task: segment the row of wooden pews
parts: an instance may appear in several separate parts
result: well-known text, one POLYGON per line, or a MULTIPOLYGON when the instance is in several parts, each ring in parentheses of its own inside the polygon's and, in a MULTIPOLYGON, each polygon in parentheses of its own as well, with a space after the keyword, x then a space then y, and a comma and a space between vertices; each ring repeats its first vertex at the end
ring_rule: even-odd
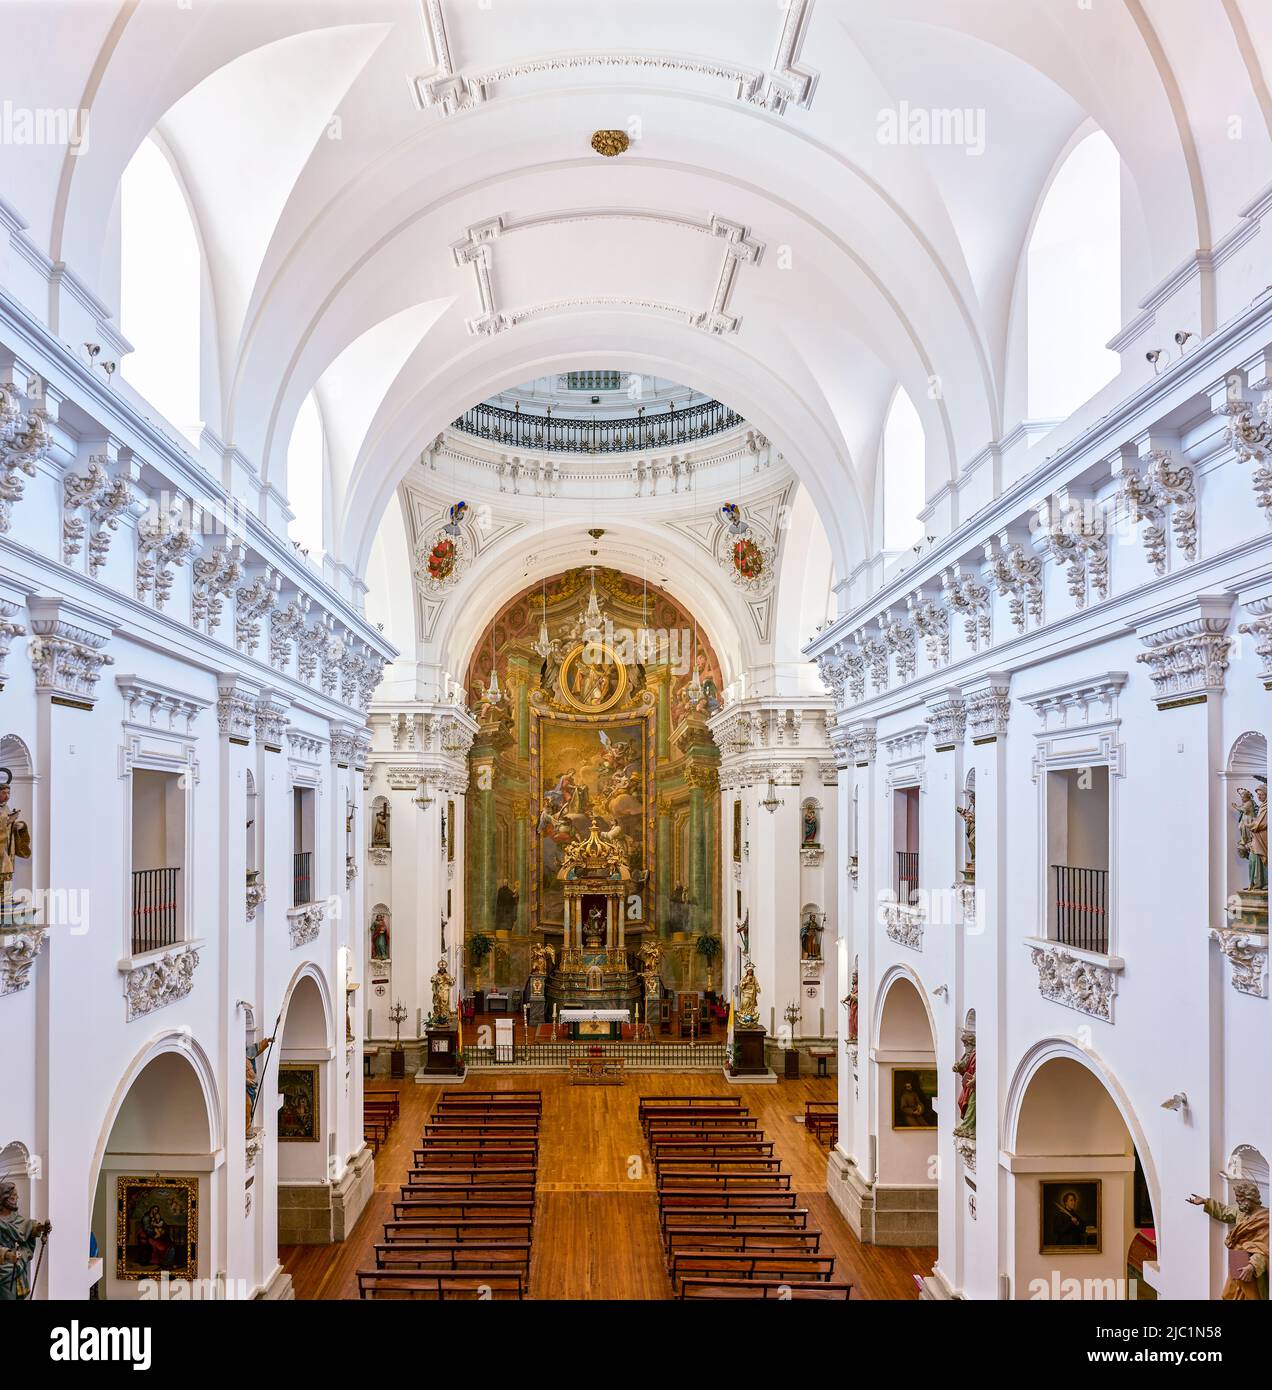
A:
POLYGON ((537 1177, 542 1095, 537 1091, 444 1092, 429 1117, 390 1221, 383 1223, 384 1241, 375 1245, 376 1268, 357 1272, 360 1298, 419 1298, 435 1300, 519 1300, 525 1297, 529 1279, 537 1177))
POLYGON ((837 1101, 833 1100, 828 1101, 806 1100, 805 1105, 805 1126, 818 1142, 829 1148, 837 1142, 837 1101))
POLYGON ((684 1300, 725 1299, 848 1300, 852 1285, 833 1281, 835 1257, 821 1249, 821 1232, 808 1226, 808 1217, 775 1150, 738 1096, 641 1096, 638 1115, 654 1170, 662 1241, 674 1293, 684 1300))
POLYGON ((390 1130, 399 1117, 400 1105, 398 1093, 392 1090, 369 1090, 364 1090, 363 1108, 364 1112, 364 1141, 371 1146, 373 1154, 377 1154, 380 1148, 387 1140, 390 1130))

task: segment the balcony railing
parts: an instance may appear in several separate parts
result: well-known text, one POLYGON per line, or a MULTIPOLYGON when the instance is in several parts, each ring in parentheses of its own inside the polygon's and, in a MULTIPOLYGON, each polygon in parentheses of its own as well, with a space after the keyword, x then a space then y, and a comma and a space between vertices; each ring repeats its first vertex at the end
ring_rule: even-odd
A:
POLYGON ((293 884, 293 906, 297 907, 306 905, 312 902, 312 851, 294 853, 293 884))
POLYGON ((179 924, 177 886, 179 870, 176 866, 132 871, 132 954, 136 955, 174 945, 179 940, 179 924))
POLYGON ((917 851, 897 851, 896 894, 897 902, 904 905, 910 905, 916 900, 919 884, 919 857, 917 851))
POLYGON ((502 446, 567 453, 592 454, 624 452, 688 446, 697 441, 742 425, 743 418, 721 403, 712 401, 681 409, 618 419, 585 419, 524 413, 481 404, 471 408, 452 424, 455 429, 502 446))
POLYGON ((1052 865, 1055 889, 1055 939, 1063 944, 1100 954, 1107 954, 1109 941, 1108 894, 1108 870, 1056 865, 1052 865))

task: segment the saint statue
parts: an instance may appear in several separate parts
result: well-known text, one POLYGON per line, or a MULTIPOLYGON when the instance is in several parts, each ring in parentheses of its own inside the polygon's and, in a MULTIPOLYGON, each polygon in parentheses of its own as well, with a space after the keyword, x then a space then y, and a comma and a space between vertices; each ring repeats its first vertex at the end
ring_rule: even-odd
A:
POLYGON ((378 910, 374 915, 371 927, 371 959, 386 961, 390 959, 390 929, 386 913, 378 910))
POLYGON ((956 1102, 958 1119, 954 1131, 956 1137, 974 1139, 976 1131, 976 1110, 975 1103, 976 1043, 974 1031, 967 1029, 962 1032, 963 1054, 951 1069, 962 1078, 956 1102))
POLYGON ((1193 1194, 1188 1197, 1189 1204, 1201 1206, 1210 1217, 1231 1227, 1224 1240, 1228 1250, 1241 1251, 1249 1260, 1228 1278, 1221 1296, 1224 1301, 1267 1301, 1269 1294, 1268 1268, 1269 1258, 1269 1215, 1256 1182, 1236 1179, 1231 1186, 1234 1204, 1225 1205, 1211 1198, 1193 1194))
POLYGON ((439 959, 437 972, 431 979, 433 998, 433 1014, 431 1022, 436 1026, 442 1026, 450 1022, 451 1014, 451 992, 454 982, 448 971, 446 959, 439 959))
POLYGON ((51 1223, 30 1221, 19 1213, 17 1187, 12 1181, 0 1179, 0 1301, 24 1301, 31 1297, 30 1266, 38 1242, 46 1240, 51 1231, 51 1223))
POLYGON ((588 913, 584 929, 584 942, 587 947, 598 947, 604 942, 605 927, 602 921, 600 910, 594 905, 588 913))
POLYGON ((956 814, 964 821, 966 842, 966 859, 964 875, 969 882, 974 880, 975 874, 976 842, 976 826, 975 793, 968 789, 966 806, 956 808, 956 814))
POLYGON ((389 806, 387 800, 376 806, 374 811, 371 843, 374 848, 390 848, 390 832, 389 828, 390 814, 389 806))
POLYGON ((821 960, 820 938, 822 929, 818 923, 816 914, 810 912, 804 921, 800 934, 802 954, 802 958, 806 960, 821 960))
POLYGON ((259 1079, 255 1060, 270 1047, 273 1038, 266 1038, 257 1044, 246 1044, 246 1070, 245 1074, 246 1094, 246 1130, 250 1133, 253 1127, 253 1117, 259 1089, 259 1079))
POLYGON ((546 975, 549 971, 551 965, 555 964, 555 953, 552 947, 543 942, 533 942, 531 948, 530 974, 535 975, 546 975))
POLYGON ((854 968, 849 993, 841 1002, 847 1008, 848 1018, 846 1042, 856 1044, 858 1040, 858 1022, 859 998, 858 971, 854 968))
POLYGON ((1260 783, 1253 796, 1248 788, 1238 789, 1238 802, 1232 804, 1232 808, 1237 814, 1237 855, 1248 862, 1248 889, 1266 891, 1268 885, 1267 872, 1267 787, 1260 783))
POLYGON ((743 1026, 755 1026, 760 1022, 759 1003, 760 988, 755 976, 753 964, 748 960, 738 986, 738 1004, 735 1022, 743 1026))
POLYGON ((0 902, 8 902, 12 896, 12 885, 17 859, 30 859, 31 847, 29 829, 20 811, 10 808, 12 772, 4 767, 0 771, 5 779, 0 785, 0 902))
POLYGON ((737 931, 743 956, 749 959, 749 907, 742 922, 738 924, 737 931))
POLYGON ((804 806, 802 814, 802 843, 806 846, 816 846, 819 842, 819 831, 817 811, 816 806, 810 802, 804 806))

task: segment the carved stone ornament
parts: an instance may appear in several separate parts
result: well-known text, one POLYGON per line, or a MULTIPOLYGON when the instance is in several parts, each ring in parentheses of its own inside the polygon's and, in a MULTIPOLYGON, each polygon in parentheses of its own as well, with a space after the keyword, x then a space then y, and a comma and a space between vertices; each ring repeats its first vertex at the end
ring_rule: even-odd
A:
POLYGON ((1039 989, 1043 997, 1068 1008, 1111 1023, 1113 1002, 1117 985, 1117 972, 1114 968, 1078 957, 1059 947, 1033 945, 1031 949, 1031 959, 1039 973, 1039 989))
POLYGON ((1232 986, 1238 992, 1261 998, 1268 998, 1267 972, 1269 937, 1267 931, 1256 931, 1234 928, 1211 928, 1209 937, 1216 942, 1232 968, 1232 986))
POLYGON ((809 845, 800 847, 800 860, 803 867, 811 868, 820 866, 824 861, 824 849, 820 846, 809 845))
POLYGON ((1197 501, 1194 470, 1189 464, 1174 460, 1170 451, 1158 449, 1148 453, 1149 465, 1141 472, 1129 468, 1122 474, 1121 495, 1135 524, 1145 523, 1143 539, 1148 560, 1157 575, 1166 574, 1168 562, 1168 535, 1173 532, 1177 549, 1188 561, 1195 560, 1197 552, 1197 501))
POLYGON ((1254 462, 1256 466, 1252 472, 1251 478, 1257 506, 1264 512, 1265 518, 1272 520, 1272 396, 1265 395, 1256 411, 1251 402, 1239 398, 1227 401, 1219 413, 1227 417, 1226 429, 1229 442, 1239 462, 1243 463, 1254 462))
POLYGON ((1209 697, 1222 695, 1232 640, 1227 635, 1231 598, 1201 596, 1189 605, 1189 612, 1183 621, 1149 631, 1139 630, 1141 641, 1148 650, 1137 655, 1137 661, 1147 666, 1154 689, 1153 699, 1159 710, 1203 702, 1209 697))
POLYGON ((95 701, 102 667, 113 664, 114 659, 102 650, 106 640, 104 636, 57 617, 32 616, 33 639, 29 646, 37 690, 76 704, 91 706, 95 701))
POLYGON ((125 971, 124 991, 127 1003, 127 1017, 130 1021, 185 998, 191 991, 194 974, 199 961, 198 949, 189 948, 166 953, 159 959, 125 971))
POLYGON ((246 920, 251 921, 255 920, 257 910, 266 898, 266 890, 264 884, 258 881, 245 886, 245 912, 246 920))
POLYGON ((923 951, 924 917, 921 909, 896 902, 885 902, 880 905, 879 914, 887 936, 896 943, 916 951, 923 951))
POLYGON ((320 903, 312 903, 291 909, 287 912, 291 948, 296 949, 317 940, 325 913, 324 905, 320 903))
POLYGON ((1009 615, 1016 631, 1023 634, 1031 620, 1035 627, 1041 624, 1043 616, 1042 560, 1036 555, 1031 555, 1021 542, 1009 540, 1004 533, 995 551, 992 541, 986 543, 984 573, 986 578, 993 583, 999 596, 1007 598, 1009 615))
POLYGON ((930 727, 936 751, 950 751, 963 742, 966 728, 966 703, 956 691, 929 701, 927 707, 926 722, 930 727))
POLYGON ((28 925, 12 930, 0 930, 0 996, 16 993, 26 988, 30 982, 31 972, 42 947, 46 928, 28 925))
POLYGON ((942 586, 951 612, 960 616, 963 621, 965 638, 971 651, 975 652, 990 645, 992 634, 992 618, 989 588, 976 574, 965 569, 960 565, 955 565, 942 573, 942 586))

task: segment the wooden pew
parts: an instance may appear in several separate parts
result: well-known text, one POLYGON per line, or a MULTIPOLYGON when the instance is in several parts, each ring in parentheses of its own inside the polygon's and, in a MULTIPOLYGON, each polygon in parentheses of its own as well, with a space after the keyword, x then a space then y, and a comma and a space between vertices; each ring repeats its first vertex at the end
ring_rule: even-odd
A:
POLYGON ((680 1299, 696 1301, 714 1299, 733 1300, 760 1300, 769 1299, 799 1301, 815 1300, 830 1301, 848 1301, 853 1285, 846 1283, 817 1282, 791 1283, 779 1280, 739 1280, 726 1278, 694 1276, 682 1279, 679 1292, 680 1299))
POLYGON ((792 1210, 797 1207, 798 1196, 796 1192, 786 1189, 762 1191, 752 1190, 732 1191, 719 1187, 679 1187, 674 1184, 657 1193, 663 1211, 679 1207, 714 1208, 718 1210, 756 1211, 785 1209, 792 1210))
POLYGON ((806 1230, 809 1212, 807 1208, 754 1208, 683 1207, 673 1205, 663 1207, 660 1212, 660 1226, 665 1244, 670 1232, 682 1229, 740 1230, 751 1229, 775 1229, 806 1230))
POLYGON ((414 1242, 418 1243, 457 1244, 494 1239, 531 1240, 534 1219, 531 1215, 499 1217, 447 1218, 420 1218, 383 1222, 385 1243, 414 1242))
POLYGON ((538 1120, 514 1121, 486 1121, 475 1117, 456 1121, 428 1119, 424 1127, 424 1134, 433 1137, 507 1137, 512 1138, 537 1137, 539 1130, 538 1120))
POLYGON ((528 1280, 531 1246, 529 1241, 504 1239, 481 1242, 450 1244, 402 1241, 375 1245, 376 1264, 378 1269, 396 1269, 457 1270, 518 1268, 528 1280))
POLYGON ((466 1199, 447 1194, 432 1194, 412 1199, 394 1200, 392 1206, 394 1220, 398 1222, 447 1218, 460 1220, 507 1217, 533 1219, 535 1201, 533 1191, 523 1197, 497 1191, 466 1199))
POLYGON ((701 1128, 705 1131, 720 1128, 736 1128, 741 1120, 752 1118, 742 1111, 712 1111, 669 1109, 641 1118, 641 1130, 648 1135, 652 1124, 667 1127, 674 1123, 678 1127, 690 1127, 701 1128))
POLYGON ((669 1271, 674 1288, 682 1277, 697 1275, 730 1278, 754 1278, 792 1282, 829 1282, 834 1272, 835 1256, 802 1252, 680 1251, 671 1255, 669 1271))
POLYGON ((526 1146, 472 1149, 457 1149, 447 1144, 439 1147, 426 1146, 413 1151, 414 1165, 417 1169, 429 1167, 470 1167, 474 1168, 521 1167, 533 1168, 537 1166, 538 1151, 537 1146, 526 1146))
POLYGON ((740 1229, 727 1229, 719 1227, 676 1227, 667 1232, 665 1245, 669 1258, 672 1254, 721 1250, 763 1253, 793 1251, 819 1253, 821 1233, 815 1230, 775 1227, 759 1227, 740 1229))
POLYGON ((538 1149, 538 1139, 536 1134, 522 1135, 482 1135, 424 1134, 418 1147, 435 1151, 446 1147, 457 1152, 473 1152, 486 1151, 497 1152, 521 1149, 538 1149))
POLYGON ((408 1181, 400 1185, 400 1195, 403 1201, 416 1201, 431 1197, 448 1197, 454 1200, 477 1200, 490 1196, 516 1197, 525 1200, 533 1200, 535 1189, 533 1180, 520 1176, 511 1180, 503 1170, 498 1170, 487 1175, 484 1181, 437 1180, 432 1170, 427 1177, 408 1181))
POLYGON ((468 1093, 450 1092, 439 1098, 438 1107, 461 1112, 471 1110, 486 1110, 506 1108, 530 1108, 542 1112, 542 1096, 540 1091, 502 1091, 484 1091, 468 1093))
POLYGON ((782 1172, 741 1172, 691 1168, 687 1169, 660 1170, 657 1175, 657 1190, 661 1193, 667 1190, 707 1190, 764 1192, 789 1191, 791 1187, 791 1174, 782 1172))
POLYGON ((732 1095, 709 1095, 693 1094, 685 1095, 666 1094, 662 1095, 642 1095, 638 1100, 639 1114, 643 1116, 646 1112, 670 1106, 699 1107, 709 1109, 736 1109, 742 1106, 742 1098, 732 1095))
POLYGON ((782 1159, 772 1154, 738 1155, 715 1156, 691 1152, 679 1155, 654 1155, 654 1165, 657 1172, 669 1171, 674 1172, 689 1170, 747 1173, 780 1172, 782 1168, 782 1159))
POLYGON ((518 1268, 489 1270, 439 1271, 423 1270, 358 1270, 359 1298, 431 1298, 439 1301, 456 1300, 523 1300, 526 1278, 518 1268))
POLYGON ((660 1117, 647 1122, 644 1132, 649 1141, 661 1137, 694 1138, 714 1140, 716 1136, 764 1136, 756 1118, 749 1116, 711 1117, 698 1121, 691 1117, 683 1119, 660 1117))
POLYGON ((771 1157, 774 1153, 774 1142, 755 1137, 743 1139, 684 1139, 651 1141, 650 1148, 655 1160, 680 1156, 715 1158, 752 1156, 771 1157))
POLYGON ((805 1101, 805 1127, 818 1141, 833 1145, 837 1138, 838 1117, 837 1112, 837 1101, 811 1101, 805 1101))
POLYGON ((388 1105, 391 1109, 392 1117, 395 1121, 400 1115, 400 1095, 396 1090, 376 1089, 364 1088, 364 1105, 369 1102, 379 1105, 388 1105))

